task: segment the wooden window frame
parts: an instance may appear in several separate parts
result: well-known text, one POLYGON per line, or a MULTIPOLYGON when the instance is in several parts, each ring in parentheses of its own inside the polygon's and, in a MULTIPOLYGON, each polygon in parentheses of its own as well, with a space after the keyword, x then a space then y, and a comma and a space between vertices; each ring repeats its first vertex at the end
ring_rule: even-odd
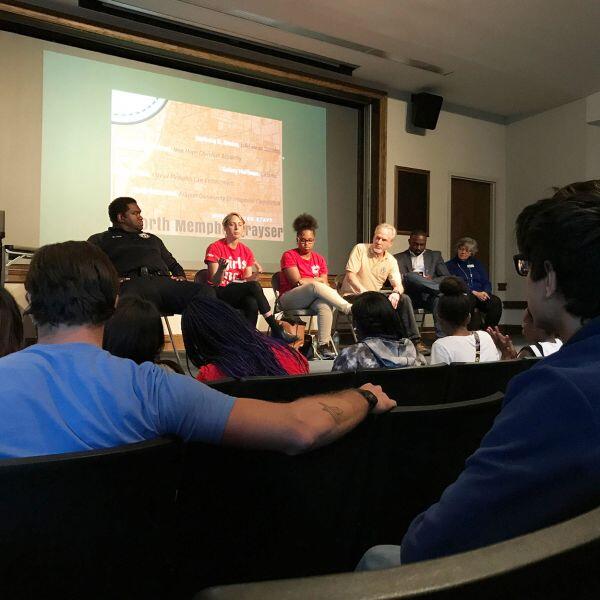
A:
POLYGON ((429 223, 430 201, 430 170, 425 170, 395 165, 394 174, 394 225, 397 229, 397 233, 401 235, 410 235, 412 229, 423 229, 429 236, 429 223), (409 228, 403 228, 399 227, 399 214, 398 181, 400 172, 404 172, 421 174, 426 176, 427 189, 426 194, 426 205, 425 218, 426 222, 424 226, 417 226, 409 228))

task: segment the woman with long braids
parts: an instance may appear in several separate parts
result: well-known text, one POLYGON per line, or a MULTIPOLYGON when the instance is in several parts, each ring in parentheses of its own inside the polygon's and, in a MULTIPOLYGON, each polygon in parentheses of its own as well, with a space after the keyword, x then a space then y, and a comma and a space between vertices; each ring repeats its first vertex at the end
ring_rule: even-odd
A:
POLYGON ((205 257, 208 273, 208 283, 213 286, 219 299, 236 308, 242 310, 247 320, 253 328, 256 327, 259 311, 271 329, 271 335, 290 343, 298 339, 283 330, 276 321, 268 301, 265 296, 261 286, 253 272, 252 266, 257 265, 259 274, 262 270, 255 259, 251 249, 240 241, 244 233, 245 221, 238 213, 232 212, 225 216, 222 223, 225 234, 225 238, 216 241, 209 245, 206 251, 205 257))
POLYGON ((296 234, 297 247, 283 253, 281 258, 280 289, 280 305, 285 310, 310 308, 316 311, 318 326, 318 351, 325 358, 334 358, 335 355, 331 346, 331 332, 333 320, 333 309, 336 308, 346 314, 350 313, 352 305, 329 286, 327 275, 328 271, 325 258, 313 250, 318 226, 316 219, 310 215, 305 213, 298 216, 292 224, 296 234))
POLYGON ((227 304, 197 296, 188 305, 182 315, 182 333, 187 354, 192 363, 199 368, 197 379, 205 382, 229 376, 237 378, 251 376, 304 374, 308 373, 308 362, 301 354, 281 340, 266 336, 258 331, 227 304))

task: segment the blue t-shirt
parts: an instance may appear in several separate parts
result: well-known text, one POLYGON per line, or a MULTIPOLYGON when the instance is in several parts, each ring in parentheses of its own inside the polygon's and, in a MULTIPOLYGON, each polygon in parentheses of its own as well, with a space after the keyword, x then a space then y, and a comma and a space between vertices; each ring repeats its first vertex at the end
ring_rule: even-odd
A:
POLYGON ((198 440, 219 444, 235 399, 210 388, 190 377, 168 373, 149 362, 139 365, 130 360, 115 357, 93 345, 81 343, 50 345, 38 344, 0 359, 0 457, 20 457, 70 452, 109 447, 151 439, 169 434, 177 435, 184 440, 198 440))
POLYGON ((506 392, 504 404, 491 429, 483 439, 480 448, 467 460, 465 469, 456 481, 445 490, 438 502, 413 520, 402 542, 401 549, 401 563, 414 562, 462 552, 505 540, 549 526, 596 507, 600 499, 600 316, 581 329, 560 350, 511 380, 506 392))

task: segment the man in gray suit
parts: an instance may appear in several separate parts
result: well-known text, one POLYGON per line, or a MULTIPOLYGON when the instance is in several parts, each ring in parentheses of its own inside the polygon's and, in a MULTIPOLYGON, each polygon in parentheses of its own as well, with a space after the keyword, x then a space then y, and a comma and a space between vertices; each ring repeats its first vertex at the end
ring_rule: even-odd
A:
POLYGON ((427 233, 421 230, 416 230, 410 233, 409 242, 409 248, 405 251, 394 255, 398 263, 399 271, 402 276, 405 292, 410 298, 415 308, 425 308, 433 313, 437 337, 443 337, 444 333, 441 329, 437 317, 436 308, 439 291, 439 284, 443 278, 450 275, 440 251, 426 250, 427 238, 427 233))

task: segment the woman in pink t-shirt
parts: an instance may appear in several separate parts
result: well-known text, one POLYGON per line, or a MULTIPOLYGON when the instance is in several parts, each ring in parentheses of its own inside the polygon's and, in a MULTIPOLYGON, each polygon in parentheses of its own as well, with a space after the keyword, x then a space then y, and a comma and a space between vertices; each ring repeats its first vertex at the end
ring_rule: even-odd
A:
POLYGON ((285 310, 290 310, 308 308, 314 309, 317 313, 318 331, 318 352, 325 357, 333 357, 331 345, 331 332, 333 320, 333 307, 347 314, 351 312, 351 305, 334 290, 329 286, 327 276, 327 265, 324 257, 313 251, 316 230, 318 226, 316 219, 309 214, 301 214, 294 220, 293 225, 297 235, 297 248, 286 251, 281 258, 280 291, 280 305, 285 310))
POLYGON ((246 318, 252 326, 256 327, 259 311, 270 327, 273 336, 282 339, 287 342, 291 342, 297 339, 285 332, 275 320, 271 308, 257 279, 259 274, 253 274, 252 266, 257 265, 258 273, 262 272, 262 268, 255 260, 252 251, 244 244, 240 240, 244 232, 245 220, 237 213, 231 212, 222 221, 225 237, 209 245, 206 251, 205 260, 208 271, 208 283, 214 287, 218 298, 236 308, 242 310, 246 318))

